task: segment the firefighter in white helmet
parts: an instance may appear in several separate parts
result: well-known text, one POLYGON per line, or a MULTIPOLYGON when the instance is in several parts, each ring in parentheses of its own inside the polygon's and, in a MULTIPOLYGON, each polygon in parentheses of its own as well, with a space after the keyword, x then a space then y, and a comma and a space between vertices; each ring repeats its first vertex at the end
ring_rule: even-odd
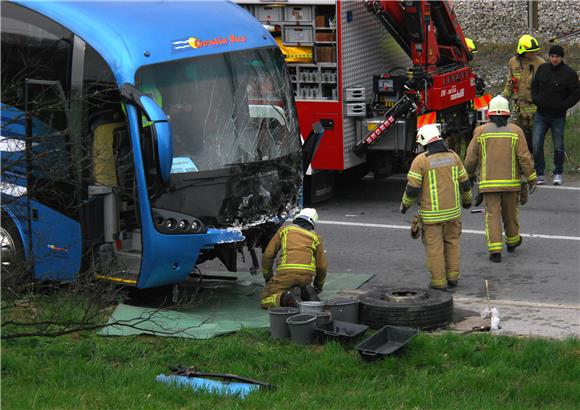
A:
POLYGON ((264 252, 262 259, 263 273, 266 285, 262 294, 261 307, 266 308, 285 306, 295 307, 303 300, 319 300, 317 296, 323 288, 327 270, 327 262, 321 237, 314 230, 318 220, 318 215, 316 210, 312 208, 304 208, 295 217, 292 224, 281 227, 271 240, 264 252), (276 267, 276 275, 273 274, 273 267, 276 256, 280 252, 276 267))
POLYGON ((520 37, 517 47, 517 53, 508 61, 508 68, 509 72, 502 96, 506 98, 513 98, 515 114, 516 114, 515 123, 523 130, 528 148, 533 153, 532 138, 532 133, 534 118, 537 108, 533 103, 531 92, 531 86, 533 78, 540 65, 545 62, 542 58, 536 55, 540 48, 538 41, 530 35, 527 34, 520 37))
POLYGON ((420 196, 420 206, 419 215, 422 225, 421 234, 426 253, 427 266, 431 273, 431 280, 430 287, 442 290, 457 286, 460 273, 460 266, 461 204, 465 208, 470 208, 472 200, 471 188, 468 176, 458 155, 447 148, 436 125, 430 124, 420 128, 417 135, 417 143, 425 147, 426 152, 422 153, 415 158, 407 175, 407 184, 400 207, 401 212, 405 213, 415 200, 420 196))
POLYGON ((522 174, 532 190, 535 189, 536 175, 532 158, 526 143, 524 134, 521 128, 514 124, 508 124, 510 113, 508 100, 501 96, 496 96, 490 101, 488 114, 490 121, 476 128, 466 154, 465 166, 471 180, 475 178, 475 173, 479 172, 479 192, 483 194, 485 205, 485 231, 490 260, 497 263, 501 262, 503 245, 502 234, 502 218, 505 231, 505 240, 508 252, 513 252, 522 242, 518 217, 518 201, 520 197, 522 174))

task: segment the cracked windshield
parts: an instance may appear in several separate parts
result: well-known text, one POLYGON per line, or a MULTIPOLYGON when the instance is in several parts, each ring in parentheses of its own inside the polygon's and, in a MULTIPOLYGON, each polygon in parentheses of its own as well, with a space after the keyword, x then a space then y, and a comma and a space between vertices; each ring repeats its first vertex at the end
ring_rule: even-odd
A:
POLYGON ((212 170, 245 163, 272 160, 300 150, 299 132, 286 73, 279 61, 283 58, 276 48, 264 48, 202 57, 143 67, 138 71, 136 81, 139 88, 154 99, 170 117, 173 133, 174 155, 172 174, 212 170))

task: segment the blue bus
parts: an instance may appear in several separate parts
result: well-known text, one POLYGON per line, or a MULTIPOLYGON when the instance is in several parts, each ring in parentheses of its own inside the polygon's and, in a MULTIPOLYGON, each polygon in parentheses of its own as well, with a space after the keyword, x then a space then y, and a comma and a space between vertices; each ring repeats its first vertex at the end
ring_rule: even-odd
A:
POLYGON ((217 257, 230 270, 235 272, 239 253, 248 251, 257 269, 256 247, 264 247, 279 225, 300 208, 302 179, 323 130, 316 126, 304 147, 301 143, 292 89, 282 54, 268 32, 244 10, 230 1, 150 2, 15 1, 2 3, 1 20, 2 96, 1 100, 2 194, 2 274, 15 271, 18 264, 25 262, 26 270, 20 274, 36 280, 74 281, 82 272, 95 272, 98 278, 144 289, 178 283, 186 279, 203 262, 217 257))

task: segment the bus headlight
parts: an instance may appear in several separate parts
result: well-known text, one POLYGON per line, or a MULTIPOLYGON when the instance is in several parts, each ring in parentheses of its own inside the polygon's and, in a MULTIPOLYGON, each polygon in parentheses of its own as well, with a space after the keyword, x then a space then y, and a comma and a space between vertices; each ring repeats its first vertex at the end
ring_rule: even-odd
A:
POLYGON ((200 222, 196 220, 194 220, 191 225, 191 230, 194 232, 199 232, 202 226, 200 222))
POLYGON ((178 225, 178 228, 183 231, 187 230, 189 226, 189 221, 185 220, 181 220, 178 225))
POLYGON ((172 218, 168 218, 165 223, 165 227, 170 230, 174 230, 177 226, 177 222, 176 220, 172 218))

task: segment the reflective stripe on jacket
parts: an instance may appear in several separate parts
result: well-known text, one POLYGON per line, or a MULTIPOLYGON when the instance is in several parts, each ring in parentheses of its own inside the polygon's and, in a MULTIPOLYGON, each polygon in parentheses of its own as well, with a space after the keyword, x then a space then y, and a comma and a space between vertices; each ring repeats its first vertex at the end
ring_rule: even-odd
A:
POLYGON ((533 160, 527 146, 524 134, 520 127, 514 124, 508 124, 504 127, 500 127, 490 122, 476 128, 472 139, 468 147, 465 163, 466 169, 470 176, 475 174, 476 169, 479 169, 479 192, 519 191, 521 187, 521 174, 525 176, 529 182, 536 179, 533 160))
POLYGON ((308 230, 295 225, 287 225, 279 229, 272 239, 263 253, 262 262, 264 275, 271 275, 275 257, 280 252, 276 267, 277 271, 292 271, 311 272, 323 284, 326 275, 327 267, 327 263, 321 238, 313 231, 308 230))
MULTIPOLYGON (((415 158, 407 175, 408 185, 417 189, 421 189, 420 206, 419 212, 423 223, 430 224, 439 223, 459 218, 461 214, 461 208, 462 196, 460 184, 468 180, 468 176, 458 155, 451 151, 446 152, 439 152, 432 154, 422 153, 415 158)), ((410 207, 414 200, 405 193, 402 201, 405 206, 410 207)), ((470 199, 471 191, 464 192, 465 200, 470 199)))

